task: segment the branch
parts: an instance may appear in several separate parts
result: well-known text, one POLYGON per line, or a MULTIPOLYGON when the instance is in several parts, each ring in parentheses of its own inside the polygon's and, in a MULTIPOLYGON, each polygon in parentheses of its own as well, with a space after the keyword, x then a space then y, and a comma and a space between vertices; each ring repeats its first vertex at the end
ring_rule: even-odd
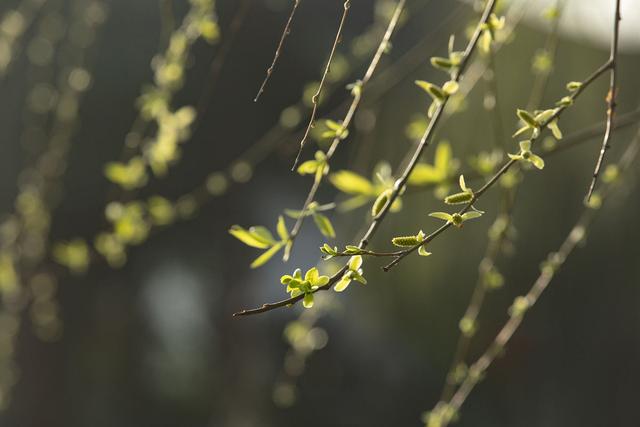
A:
MULTIPOLYGON (((588 227, 592 222, 597 210, 590 208, 586 208, 560 247, 558 251, 550 253, 550 260, 554 265, 543 269, 527 294, 520 301, 524 302, 521 312, 512 309, 510 317, 495 338, 493 342, 476 362, 470 368, 467 376, 448 403, 441 402, 447 413, 454 414, 458 412, 460 408, 483 374, 505 347, 522 322, 526 311, 534 305, 551 282, 556 272, 564 263, 568 257, 585 236, 588 227)), ((640 145, 640 131, 633 140, 621 158, 620 165, 621 171, 627 170, 637 156, 640 145)), ((603 199, 608 196, 611 189, 610 183, 603 192, 603 199)), ((446 427, 451 419, 444 417, 441 426, 446 427)))
MULTIPOLYGON (((402 189, 406 184, 410 175, 424 151, 427 147, 437 124, 448 102, 448 96, 439 106, 435 112, 416 150, 411 154, 411 158, 400 178, 396 182, 386 204, 382 208, 376 217, 374 217, 357 247, 364 250, 386 216, 390 208, 402 189)), ((469 62, 470 57, 477 45, 482 31, 483 26, 488 20, 496 4, 496 0, 489 0, 474 33, 465 50, 457 71, 451 79, 457 82, 460 80, 469 62)), ((261 313, 277 308, 292 304, 300 300, 300 297, 285 300, 272 304, 265 304, 260 308, 252 310, 245 310, 234 315, 244 315, 261 313)), ((349 266, 345 265, 342 269, 332 276, 327 284, 317 289, 315 292, 328 289, 340 279, 349 266)), ((433 239, 440 233, 447 229, 449 224, 446 224, 432 234, 433 239)))
POLYGON ((590 186, 586 198, 587 202, 591 198, 597 182, 604 159, 605 153, 610 147, 610 143, 616 107, 617 85, 617 60, 618 54, 619 26, 621 18, 620 11, 620 6, 621 0, 615 0, 615 6, 610 56, 608 64, 610 69, 610 78, 609 91, 606 98, 608 103, 607 114, 607 125, 600 152, 595 168, 590 186))
POLYGON ((326 78, 330 70, 330 67, 338 44, 340 43, 343 29, 349 9, 351 5, 351 0, 345 0, 343 7, 343 13, 340 22, 330 53, 328 60, 317 89, 311 100, 313 105, 311 116, 302 139, 300 142, 300 146, 293 165, 291 170, 294 171, 298 163, 306 141, 311 129, 314 125, 316 113, 317 113, 318 103, 326 78))
MULTIPOLYGON (((363 89, 367 85, 374 73, 388 45, 390 39, 396 27, 407 0, 399 0, 397 4, 393 15, 389 23, 385 33, 377 49, 369 66, 359 84, 359 90, 353 92, 353 100, 342 122, 342 128, 348 129, 359 106, 362 96, 363 89)), ((315 180, 307 196, 301 211, 305 212, 313 201, 324 176, 324 174, 315 180)), ((305 216, 301 215, 297 220, 290 234, 290 240, 293 244, 302 227, 305 216)), ((326 154, 326 162, 328 163, 333 156, 341 140, 340 136, 336 136, 333 140, 326 154)))
POLYGON ((272 62, 270 66, 266 71, 266 75, 254 99, 256 103, 263 92, 274 70, 279 57, 281 54, 282 50, 286 37, 290 34, 291 30, 291 26, 294 16, 299 5, 302 0, 294 0, 293 6, 283 31, 279 42, 274 55, 272 62))
MULTIPOLYGON (((458 213, 460 216, 471 209, 473 204, 477 202, 485 192, 495 184, 499 179, 503 175, 518 161, 510 158, 500 169, 484 186, 474 193, 473 197, 458 213)), ((386 273, 408 255, 416 251, 421 247, 428 243, 452 225, 451 223, 447 223, 435 232, 433 237, 429 236, 423 241, 412 247, 405 250, 390 263, 382 268, 386 273)), ((572 103, 590 85, 609 69, 610 64, 608 61, 595 71, 585 80, 581 84, 577 90, 570 95, 572 103)), ((540 124, 540 129, 544 129, 551 122, 559 118, 569 105, 564 105, 557 108, 554 114, 551 115, 544 123, 540 124)), ((532 143, 540 137, 541 133, 535 136, 530 139, 532 143)))

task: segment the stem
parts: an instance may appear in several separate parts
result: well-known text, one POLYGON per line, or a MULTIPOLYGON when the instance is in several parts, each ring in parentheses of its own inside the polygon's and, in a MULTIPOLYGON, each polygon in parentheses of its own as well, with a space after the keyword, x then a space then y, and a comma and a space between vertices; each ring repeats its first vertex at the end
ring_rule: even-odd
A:
POLYGON ((593 193, 600 173, 606 151, 610 148, 610 143, 613 126, 615 112, 617 105, 616 101, 617 91, 617 60, 618 54, 619 26, 621 18, 620 11, 621 0, 615 0, 615 6, 613 28, 613 34, 611 43, 610 58, 609 57, 610 78, 609 91, 607 95, 607 101, 608 105, 607 112, 607 125, 600 152, 595 168, 590 186, 586 198, 587 202, 593 193))
POLYGON ((291 25, 295 15, 297 9, 301 1, 302 0, 293 0, 293 6, 283 31, 279 42, 274 55, 272 62, 270 66, 267 70, 266 75, 254 99, 256 103, 263 92, 275 68, 277 62, 281 54, 284 44, 286 37, 290 34, 291 30, 291 25))
POLYGON ((292 168, 292 172, 296 168, 303 150, 306 141, 312 127, 314 127, 315 118, 317 111, 319 99, 331 65, 338 44, 340 43, 343 29, 351 4, 351 0, 345 0, 343 7, 343 13, 340 22, 330 53, 329 57, 317 89, 311 100, 313 105, 311 116, 302 139, 300 142, 300 146, 293 165, 292 168))
MULTIPOLYGON (((500 177, 504 175, 518 161, 510 158, 491 179, 475 192, 473 198, 457 213, 461 215, 471 209, 473 204, 479 200, 482 195, 498 181, 500 177)), ((608 61, 591 74, 587 79, 583 81, 578 90, 577 90, 570 95, 572 101, 578 98, 581 93, 610 68, 610 61, 608 61)), ((390 263, 382 268, 386 273, 408 255, 416 251, 428 241, 425 241, 406 250, 390 263)), ((545 129, 547 125, 554 120, 559 118, 568 107, 562 106, 556 109, 555 113, 548 118, 544 123, 540 124, 540 129, 545 129)), ((541 131, 537 137, 532 137, 531 142, 535 141, 541 136, 541 131)), ((447 222, 446 229, 451 224, 447 222)))
MULTIPOLYGON (((389 23, 385 33, 377 49, 369 66, 360 82, 360 90, 355 93, 351 104, 342 122, 342 126, 346 129, 348 129, 360 104, 363 89, 367 85, 374 73, 385 51, 391 37, 396 27, 407 0, 399 0, 397 4, 393 15, 389 23)), ((307 210, 309 205, 313 202, 318 189, 323 179, 324 175, 318 179, 315 179, 313 184, 307 196, 302 209, 303 212, 307 210)), ((298 235, 304 222, 304 217, 302 216, 297 219, 290 233, 290 241, 293 243, 298 235)), ((335 153, 338 146, 342 139, 335 136, 329 149, 326 154, 326 161, 329 162, 335 153)))
MULTIPOLYGON (((476 362, 470 367, 470 373, 462 383, 447 405, 452 413, 457 413, 479 380, 480 375, 485 372, 505 347, 524 319, 524 313, 517 315, 512 315, 499 332, 493 342, 476 362)), ((585 236, 588 227, 592 222, 597 210, 586 207, 581 216, 564 241, 557 252, 553 253, 554 259, 558 260, 558 265, 554 268, 543 269, 525 297, 529 309, 535 304, 551 282, 557 269, 563 265, 568 257, 585 236)), ((620 159, 620 167, 622 171, 626 170, 637 156, 640 145, 640 131, 620 159)), ((609 195, 609 191, 603 191, 603 200, 609 195)), ((450 420, 446 418, 441 425, 445 427, 450 420)), ((608 185, 605 190, 610 190, 612 186, 608 185)))

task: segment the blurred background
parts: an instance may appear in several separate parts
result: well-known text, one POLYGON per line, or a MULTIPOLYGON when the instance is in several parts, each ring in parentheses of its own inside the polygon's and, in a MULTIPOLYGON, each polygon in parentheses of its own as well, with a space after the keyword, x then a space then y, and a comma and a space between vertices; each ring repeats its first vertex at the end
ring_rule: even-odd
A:
MULTIPOLYGON (((295 307, 246 318, 232 318, 233 312, 287 297, 278 279, 298 267, 306 270, 319 262, 319 246, 328 240, 307 220, 288 264, 276 257, 258 270, 248 266, 259 253, 228 235, 230 225, 264 225, 273 230, 283 208, 300 209, 312 179, 289 172, 310 111, 309 101, 333 41, 342 10, 341 0, 302 0, 275 71, 259 102, 252 102, 271 60, 293 2, 282 0, 217 0, 212 14, 207 1, 157 0, 3 0, 0 4, 0 332, 0 426, 58 426, 416 426, 438 400, 459 335, 458 323, 469 301, 488 240, 487 231, 500 208, 500 189, 494 189, 476 205, 486 215, 432 243, 430 258, 410 257, 388 274, 380 270, 384 260, 366 260, 367 287, 353 284, 343 294, 323 293, 312 310, 295 307), (104 176, 108 164, 135 157, 136 150, 162 138, 163 125, 148 110, 164 105, 197 116, 174 128, 180 154, 172 157, 165 173, 148 169, 143 180, 119 187, 104 176), (139 199, 152 206, 149 223, 139 225, 124 249, 111 239, 115 214, 139 199), (172 31, 185 31, 188 48, 179 50, 177 71, 166 66, 172 31), (195 32, 180 25, 194 10, 208 15, 195 32)), ((599 214, 585 243, 566 263, 505 351, 465 403, 457 426, 638 426, 637 383, 640 378, 640 282, 637 167, 633 167, 599 214)), ((503 3, 508 36, 495 45, 491 60, 479 56, 474 88, 455 101, 459 109, 439 127, 435 141, 448 140, 464 172, 472 155, 500 144, 515 153, 516 108, 551 106, 566 93, 566 82, 583 79, 607 59, 613 1, 570 0, 560 3, 560 25, 544 14, 556 1, 503 3)), ((350 169, 369 178, 381 160, 396 170, 423 125, 429 98, 412 83, 417 79, 443 83, 445 75, 429 66, 430 56, 446 56, 449 34, 456 34, 456 48, 462 50, 479 14, 474 2, 412 0, 364 97, 352 128, 332 162, 332 170, 350 169)), ((524 171, 513 211, 513 229, 496 262, 505 284, 488 295, 470 351, 471 361, 485 349, 506 319, 512 299, 527 292, 549 252, 556 250, 583 210, 583 201, 601 140, 601 132, 547 159, 544 172, 524 171)), ((361 77, 382 36, 396 1, 353 0, 319 111, 319 117, 341 120, 351 99, 345 86, 361 77)), ((615 132, 608 160, 617 159, 637 131, 640 63, 639 6, 635 0, 622 0, 624 20, 619 68, 619 114, 632 113, 624 128, 615 132)), ((385 251, 392 236, 432 231, 441 224, 426 213, 446 208, 429 187, 405 194, 403 210, 388 216, 371 246, 385 251)), ((559 122, 566 136, 604 120, 607 77, 588 89, 559 122)), ((354 242, 370 215, 368 206, 348 212, 329 212, 341 246, 354 242)), ((345 200, 328 182, 317 195, 321 203, 345 200)), ((308 160, 316 150, 314 138, 302 155, 308 160)), ((123 172, 124 180, 137 176, 134 168, 123 172)), ((434 149, 428 149, 424 161, 433 163, 434 149)))

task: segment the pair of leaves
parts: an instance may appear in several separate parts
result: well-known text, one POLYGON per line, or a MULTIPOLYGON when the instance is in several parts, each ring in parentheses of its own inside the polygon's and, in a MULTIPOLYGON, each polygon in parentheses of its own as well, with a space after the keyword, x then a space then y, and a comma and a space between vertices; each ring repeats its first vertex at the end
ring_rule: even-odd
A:
POLYGON ((520 148, 520 153, 516 154, 508 154, 509 158, 515 160, 519 160, 531 163, 540 170, 544 168, 545 164, 544 160, 539 156, 531 152, 531 141, 529 140, 519 142, 520 148))
POLYGON ((459 89, 459 85, 457 81, 453 80, 448 81, 441 87, 423 80, 416 80, 415 84, 425 91, 433 99, 427 113, 428 118, 432 118, 437 110, 445 101, 450 96, 455 94, 459 89))
POLYGON ((462 214, 458 213, 449 214, 444 212, 434 212, 429 214, 429 216, 445 221, 459 228, 463 226, 463 223, 469 220, 474 219, 480 217, 483 213, 482 211, 472 210, 473 211, 466 212, 462 214))
POLYGON ((326 138, 343 140, 348 137, 349 131, 341 122, 337 122, 332 120, 325 120, 324 124, 328 129, 321 134, 321 138, 326 138))
POLYGON ((556 139, 560 140, 563 136, 558 124, 556 116, 559 109, 537 110, 533 112, 533 114, 525 110, 519 109, 517 111, 517 115, 524 124, 519 130, 514 133, 513 137, 518 136, 528 131, 531 131, 531 138, 537 138, 539 135, 542 127, 547 127, 552 133, 556 139))
POLYGON ((348 270, 344 274, 335 286, 334 289, 337 292, 342 292, 348 287, 350 283, 354 280, 364 285, 368 282, 366 280, 363 276, 363 271, 361 267, 363 262, 362 255, 356 255, 352 256, 347 266, 348 270))
POLYGON ((482 26, 482 33, 479 42, 479 47, 481 52, 486 53, 490 51, 492 41, 496 40, 496 32, 504 28, 505 24, 505 17, 499 17, 492 13, 488 20, 482 26))
POLYGON ((448 58, 440 57, 432 57, 430 60, 432 66, 448 73, 452 76, 457 72, 462 61, 464 57, 464 52, 460 51, 454 51, 455 36, 452 35, 449 40, 448 49, 448 58))
POLYGON ((260 249, 266 249, 266 251, 253 261, 249 267, 256 268, 262 266, 284 247, 286 247, 285 252, 286 254, 291 245, 288 230, 284 218, 280 215, 277 225, 276 230, 280 240, 277 240, 267 228, 263 226, 255 226, 245 229, 238 225, 234 225, 230 228, 229 233, 242 242, 249 246, 260 249))

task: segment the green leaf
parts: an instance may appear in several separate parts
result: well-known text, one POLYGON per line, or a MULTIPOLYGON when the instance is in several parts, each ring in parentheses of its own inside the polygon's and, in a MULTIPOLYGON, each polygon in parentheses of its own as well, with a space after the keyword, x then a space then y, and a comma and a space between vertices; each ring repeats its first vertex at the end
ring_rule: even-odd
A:
POLYGON ((449 72, 453 66, 453 64, 450 59, 441 57, 431 57, 430 61, 433 67, 449 72))
POLYGON ((263 240, 265 243, 274 244, 277 242, 270 231, 266 227, 262 226, 254 226, 249 228, 249 232, 254 236, 259 239, 263 240))
POLYGON ((453 95, 458 92, 459 88, 459 84, 455 81, 447 81, 443 86, 443 91, 449 96, 453 95))
POLYGON ((303 175, 313 174, 316 173, 317 167, 318 169, 319 163, 315 160, 309 160, 304 162, 298 167, 297 172, 298 174, 303 175))
POLYGON ((337 207, 340 212, 347 212, 358 208, 365 205, 371 200, 371 196, 359 195, 361 196, 356 196, 348 199, 343 202, 337 207))
POLYGON ((443 220, 448 222, 452 222, 452 215, 449 214, 444 212, 433 212, 428 214, 430 215, 428 216, 443 220))
POLYGON ((531 154, 529 160, 535 167, 541 170, 544 168, 545 164, 544 160, 539 156, 534 154, 531 154))
POLYGON ((277 232, 282 241, 286 241, 289 239, 289 235, 287 227, 283 216, 281 214, 278 219, 277 228, 277 232))
POLYGON ((363 260, 361 255, 351 256, 348 266, 349 270, 353 271, 357 271, 362 266, 363 260))
POLYGON ((267 262, 282 248, 283 244, 281 243, 273 246, 266 251, 252 262, 250 266, 252 269, 257 268, 263 265, 267 262))
POLYGON ((567 83, 566 87, 568 91, 573 92, 577 91, 581 88, 582 84, 581 82, 574 81, 567 83))
POLYGON ((435 168, 439 171, 445 176, 450 169, 452 161, 452 152, 451 145, 445 141, 441 141, 438 145, 435 151, 434 164, 435 168))
POLYGON ((319 273, 317 268, 313 267, 306 272, 305 276, 305 280, 308 281, 313 284, 317 281, 319 277, 319 273))
POLYGON ((376 194, 373 184, 365 178, 351 171, 344 170, 331 174, 329 180, 340 191, 348 194, 359 195, 367 195, 371 196, 376 194))
POLYGON ((424 256, 424 257, 432 255, 432 253, 431 252, 427 252, 425 246, 423 245, 418 249, 418 253, 420 256, 424 256))
POLYGON ((547 126, 551 131, 554 137, 558 140, 562 139, 563 135, 558 125, 558 123, 557 119, 552 120, 547 126))
POLYGON ((441 102, 445 100, 447 96, 443 89, 431 83, 421 80, 416 80, 415 83, 418 86, 430 95, 433 99, 435 101, 441 102))
POLYGON ((304 295, 303 302, 303 306, 306 308, 312 308, 314 304, 314 297, 313 293, 305 293, 304 295))
POLYGON ((383 209, 386 205, 388 201, 391 194, 391 190, 386 190, 379 195, 375 201, 372 207, 371 214, 374 217, 378 216, 383 209))
POLYGON ((350 274, 351 273, 346 273, 338 282, 334 287, 335 292, 342 292, 347 288, 351 281, 350 274))
POLYGON ((284 209, 284 214, 293 219, 297 219, 301 217, 302 216, 308 216, 309 214, 308 212, 303 215, 303 211, 299 210, 284 209))
POLYGON ((540 126, 544 124, 549 120, 556 114, 558 110, 556 109, 549 109, 538 113, 535 117, 536 123, 537 121, 538 126, 540 126))
POLYGON ((532 146, 531 140, 525 140, 519 142, 519 146, 522 152, 526 152, 531 150, 531 144, 532 146))
POLYGON ((335 238, 335 232, 333 227, 330 221, 326 216, 319 213, 314 213, 313 218, 315 223, 320 232, 326 237, 335 238))
POLYGON ((526 110, 518 109, 517 112, 517 116, 525 123, 531 128, 534 128, 538 126, 538 123, 534 117, 528 112, 526 110))
POLYGON ((471 212, 467 212, 461 215, 463 221, 466 221, 472 219, 478 218, 478 217, 482 216, 482 212, 476 211, 469 211, 471 212))
POLYGON ((442 181, 444 177, 440 171, 434 167, 428 164, 422 163, 418 163, 415 167, 408 179, 408 183, 411 185, 422 185, 438 183, 442 181))
POLYGON ((257 248, 262 249, 269 247, 270 243, 254 233, 244 229, 237 225, 233 225, 229 231, 229 233, 247 245, 253 247, 257 248))

